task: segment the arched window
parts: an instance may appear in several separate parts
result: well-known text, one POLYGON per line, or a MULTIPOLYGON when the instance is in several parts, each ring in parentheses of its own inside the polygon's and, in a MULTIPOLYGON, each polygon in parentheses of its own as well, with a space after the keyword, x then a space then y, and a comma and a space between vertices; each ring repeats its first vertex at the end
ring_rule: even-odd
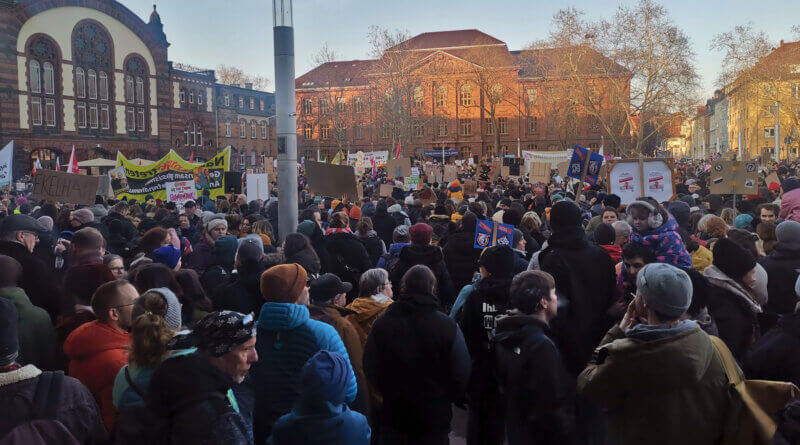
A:
POLYGON ((109 35, 101 25, 90 21, 84 21, 76 25, 73 31, 72 38, 74 77, 76 96, 76 125, 80 133, 99 134, 111 135, 113 120, 112 105, 113 89, 113 75, 110 80, 108 73, 113 73, 113 43, 109 35))
POLYGON ((424 104, 424 91, 422 87, 417 85, 414 89, 413 94, 413 106, 418 108, 423 106, 424 104))
POLYGON ((60 106, 59 70, 60 62, 57 46, 52 40, 44 36, 38 36, 29 44, 27 53, 28 59, 29 114, 31 127, 38 131, 54 131, 58 130, 57 110, 60 106))
POLYGON ((141 136, 146 134, 148 108, 146 107, 147 87, 146 77, 148 72, 146 63, 138 56, 128 57, 125 65, 126 91, 126 129, 129 134, 136 134, 141 136))

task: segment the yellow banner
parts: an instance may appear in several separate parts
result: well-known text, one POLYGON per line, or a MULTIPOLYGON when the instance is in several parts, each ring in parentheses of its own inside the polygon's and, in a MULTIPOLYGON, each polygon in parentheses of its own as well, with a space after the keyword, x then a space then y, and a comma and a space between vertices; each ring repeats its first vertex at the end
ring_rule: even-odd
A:
POLYGON ((151 195, 155 199, 166 200, 166 183, 181 181, 194 181, 197 194, 201 196, 202 190, 209 189, 211 199, 224 195, 224 172, 228 171, 230 158, 230 148, 227 147, 207 162, 200 164, 189 163, 172 150, 162 158, 151 165, 143 166, 137 165, 129 161, 119 151, 117 157, 117 167, 109 172, 113 192, 117 199, 135 199, 140 202, 144 201, 147 195, 151 195))

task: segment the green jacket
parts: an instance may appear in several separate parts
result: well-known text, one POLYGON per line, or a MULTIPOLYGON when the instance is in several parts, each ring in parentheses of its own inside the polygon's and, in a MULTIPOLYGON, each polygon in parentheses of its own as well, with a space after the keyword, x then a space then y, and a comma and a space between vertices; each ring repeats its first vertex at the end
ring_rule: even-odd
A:
POLYGON ((56 370, 58 361, 57 356, 57 341, 55 331, 48 313, 43 309, 32 304, 24 290, 17 287, 1 287, 0 296, 12 302, 19 313, 19 334, 20 352, 17 361, 22 365, 31 364, 43 370, 56 370))
POLYGON ((722 364, 707 334, 697 326, 666 338, 640 343, 627 338, 617 325, 608 331, 590 362, 578 378, 578 389, 585 396, 609 410, 609 443, 659 445, 657 444, 707 445, 720 443, 728 408, 728 380, 722 364))

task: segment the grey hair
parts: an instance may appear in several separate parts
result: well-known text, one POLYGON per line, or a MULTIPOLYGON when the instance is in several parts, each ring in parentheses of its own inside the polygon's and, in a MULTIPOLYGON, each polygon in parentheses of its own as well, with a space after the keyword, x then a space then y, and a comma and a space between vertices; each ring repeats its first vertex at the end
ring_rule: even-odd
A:
POLYGON ((611 224, 615 231, 626 236, 629 236, 632 230, 632 227, 625 221, 617 221, 611 224))
POLYGON ((362 274, 359 283, 359 298, 368 298, 378 293, 380 288, 382 288, 389 278, 388 272, 384 269, 380 268, 374 268, 366 271, 362 274))
POLYGON ((709 219, 715 216, 712 212, 701 217, 697 224, 697 230, 700 232, 706 232, 707 230, 707 223, 709 219))
POLYGON ((11 231, 6 233, 2 236, 2 240, 7 241, 16 241, 17 232, 18 233, 22 231, 11 231))

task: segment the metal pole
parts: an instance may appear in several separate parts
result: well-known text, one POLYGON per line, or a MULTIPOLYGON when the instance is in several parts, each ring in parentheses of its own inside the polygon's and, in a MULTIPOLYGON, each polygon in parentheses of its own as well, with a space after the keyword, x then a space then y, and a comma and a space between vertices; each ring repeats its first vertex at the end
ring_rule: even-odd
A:
POLYGON ((775 121, 774 150, 775 151, 774 156, 775 162, 780 162, 780 103, 776 101, 775 104, 775 121))
POLYGON ((296 117, 295 96, 294 39, 292 12, 292 0, 273 0, 273 22, 275 77, 277 152, 279 200, 278 204, 279 216, 278 236, 281 241, 289 234, 296 231, 298 214, 296 117))

